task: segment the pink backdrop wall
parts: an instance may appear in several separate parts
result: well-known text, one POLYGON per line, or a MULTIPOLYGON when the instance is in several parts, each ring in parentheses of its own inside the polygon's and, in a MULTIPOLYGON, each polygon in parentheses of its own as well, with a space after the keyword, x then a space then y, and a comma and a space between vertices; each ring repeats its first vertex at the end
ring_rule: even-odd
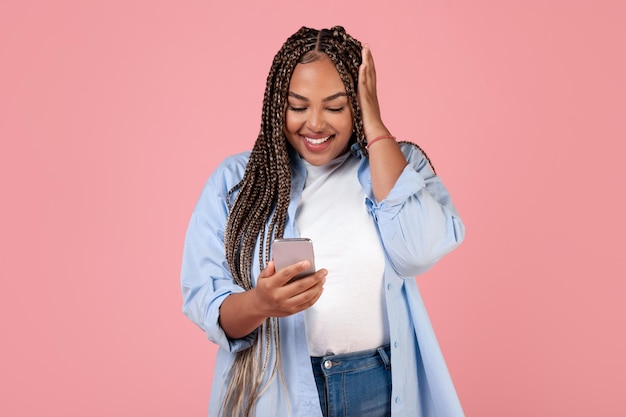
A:
POLYGON ((0 416, 206 416, 215 347, 180 313, 179 268, 186 223, 205 180, 222 157, 250 147, 257 132, 265 78, 273 56, 287 36, 303 25, 325 27, 341 23, 356 37, 371 44, 378 69, 383 116, 394 135, 419 142, 428 151, 451 192, 468 228, 467 242, 428 273, 418 279, 467 416, 626 416, 625 308, 624 201, 626 118, 625 8, 620 1, 459 1, 453 0, 316 2, 84 1, 2 1, 0 5, 0 336, 0 416))

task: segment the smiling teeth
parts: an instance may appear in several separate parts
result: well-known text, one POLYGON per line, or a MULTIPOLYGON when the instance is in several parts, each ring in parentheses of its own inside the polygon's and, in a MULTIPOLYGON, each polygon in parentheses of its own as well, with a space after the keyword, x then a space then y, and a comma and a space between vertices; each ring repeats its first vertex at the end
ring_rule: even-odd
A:
POLYGON ((314 145, 318 145, 323 143, 329 139, 332 135, 324 138, 316 139, 311 138, 304 136, 306 137, 304 137, 306 141, 314 145))

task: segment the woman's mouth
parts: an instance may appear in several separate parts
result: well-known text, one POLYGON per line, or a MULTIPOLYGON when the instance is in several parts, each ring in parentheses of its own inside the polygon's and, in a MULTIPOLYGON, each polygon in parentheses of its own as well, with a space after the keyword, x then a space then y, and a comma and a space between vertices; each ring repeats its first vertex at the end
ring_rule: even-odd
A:
POLYGON ((312 145, 320 145, 324 143, 330 139, 333 135, 330 135, 325 137, 319 138, 313 138, 305 136, 302 136, 303 139, 307 142, 312 145))

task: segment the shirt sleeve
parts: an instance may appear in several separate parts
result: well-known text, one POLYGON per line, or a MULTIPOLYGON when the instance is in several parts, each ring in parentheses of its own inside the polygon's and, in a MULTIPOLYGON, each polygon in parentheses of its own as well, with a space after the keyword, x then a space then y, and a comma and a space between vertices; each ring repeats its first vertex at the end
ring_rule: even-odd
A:
POLYGON ((221 304, 228 295, 245 291, 242 287, 235 284, 226 262, 224 246, 224 232, 228 211, 226 196, 230 186, 226 180, 229 175, 229 171, 221 165, 208 180, 190 220, 185 239, 181 272, 181 284, 184 314, 203 330, 211 341, 232 353, 250 347, 256 336, 256 331, 241 339, 229 339, 219 324, 219 313, 221 304))
POLYGON ((400 276, 413 277, 424 272, 434 265, 441 257, 455 248, 464 240, 465 228, 451 200, 450 195, 438 176, 434 173, 423 153, 412 145, 403 144, 402 148, 408 163, 388 196, 380 202, 368 196, 366 203, 377 224, 385 251, 393 268, 400 276))

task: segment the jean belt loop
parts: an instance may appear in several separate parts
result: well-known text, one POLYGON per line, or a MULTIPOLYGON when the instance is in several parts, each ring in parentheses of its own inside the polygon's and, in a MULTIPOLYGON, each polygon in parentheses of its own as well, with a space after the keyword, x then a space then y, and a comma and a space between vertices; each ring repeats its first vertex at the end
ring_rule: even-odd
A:
POLYGON ((391 364, 390 359, 385 350, 385 349, 384 345, 383 347, 380 347, 377 349, 380 356, 383 361, 384 364, 386 369, 388 370, 391 368, 391 364))

